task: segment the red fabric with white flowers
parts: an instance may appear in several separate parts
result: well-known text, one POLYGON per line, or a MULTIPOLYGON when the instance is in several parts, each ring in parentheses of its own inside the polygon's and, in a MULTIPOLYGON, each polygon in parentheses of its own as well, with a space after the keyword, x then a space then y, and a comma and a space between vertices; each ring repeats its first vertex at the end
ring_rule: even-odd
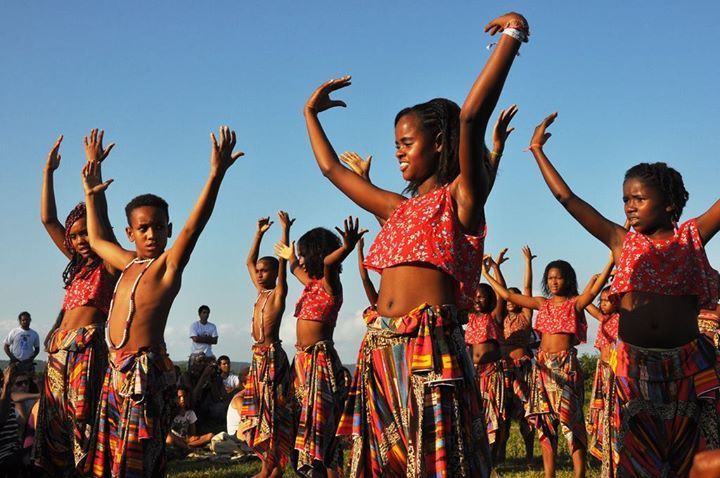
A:
POLYGON ((90 305, 96 307, 106 315, 108 314, 116 278, 111 275, 101 263, 90 271, 85 267, 78 272, 74 277, 72 282, 66 289, 62 307, 63 311, 71 310, 75 308, 90 305))
POLYGON ((306 284, 302 294, 297 303, 294 316, 299 320, 306 320, 326 323, 335 326, 340 308, 343 301, 342 295, 331 296, 324 288, 321 279, 319 280, 312 280, 306 284))
POLYGON ((615 344, 618 336, 619 314, 617 312, 612 314, 602 314, 601 319, 601 324, 600 324, 594 346, 600 351, 605 346, 609 344, 615 344))
POLYGON ((577 296, 558 304, 553 304, 552 300, 546 300, 538 312, 535 326, 535 330, 542 334, 555 334, 559 333, 574 334, 579 343, 585 343, 587 338, 587 322, 584 313, 576 311, 575 306, 578 298, 577 296))
POLYGON ((469 345, 485 343, 492 340, 498 342, 501 335, 498 325, 492 314, 486 313, 468 313, 468 324, 465 333, 465 342, 469 345))

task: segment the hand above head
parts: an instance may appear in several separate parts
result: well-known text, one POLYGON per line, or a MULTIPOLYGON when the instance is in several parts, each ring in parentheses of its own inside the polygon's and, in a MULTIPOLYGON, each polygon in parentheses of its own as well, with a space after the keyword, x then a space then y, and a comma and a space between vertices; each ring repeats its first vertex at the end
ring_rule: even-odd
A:
POLYGON ((233 152, 236 142, 236 133, 227 126, 221 126, 219 129, 219 144, 213 132, 210 135, 212 145, 211 160, 211 169, 224 173, 240 157, 245 154, 242 152, 233 152))
POLYGON ((338 158, 349 167, 355 173, 364 178, 369 180, 372 157, 370 154, 365 160, 355 152, 344 152, 338 158))
POLYGON ((60 166, 61 156, 59 150, 62 141, 64 136, 60 135, 56 141, 54 145, 48 154, 46 165, 46 169, 51 172, 56 170, 60 166))
POLYGON ((109 179, 104 182, 101 181, 100 170, 100 162, 96 161, 89 161, 82 167, 82 178, 84 190, 87 195, 92 195, 100 193, 106 190, 113 181, 113 179, 109 179))
POLYGON ((295 218, 290 218, 289 214, 285 211, 278 211, 278 214, 279 220, 283 229, 288 229, 294 224, 295 220, 295 218))
POLYGON ((524 32, 526 37, 530 35, 529 30, 528 22, 521 14, 514 12, 510 12, 494 19, 486 26, 484 31, 494 36, 497 32, 501 32, 508 28, 515 29, 524 32))
POLYGON ((537 257, 537 256, 532 254, 531 250, 528 245, 526 245, 522 247, 522 251, 523 255, 527 261, 531 261, 537 257))
POLYGON ((311 112, 318 113, 337 106, 343 107, 347 106, 345 102, 338 100, 332 100, 329 95, 336 90, 343 88, 351 84, 351 78, 349 75, 336 79, 332 79, 324 83, 315 90, 308 100, 305 106, 305 110, 311 112))
POLYGON ((115 143, 111 143, 107 148, 103 148, 103 142, 104 130, 99 130, 96 128, 91 130, 89 136, 84 136, 84 144, 86 156, 88 162, 102 162, 109 154, 115 145, 115 143))
POLYGON ((270 228, 274 221, 270 221, 269 217, 263 217, 257 220, 257 232, 263 234, 270 228))
POLYGON ((488 270, 496 265, 496 264, 491 255, 489 254, 485 254, 482 261, 482 274, 486 276, 489 274, 488 270))
POLYGON ((362 253, 364 250, 364 237, 361 236, 358 241, 357 245, 358 249, 358 251, 362 253))
POLYGON ((279 240, 274 246, 274 251, 277 256, 290 262, 294 262, 296 260, 295 247, 295 241, 292 242, 290 246, 279 240))
POLYGON ((344 220, 344 231, 337 227, 335 229, 340 234, 343 239, 343 245, 349 250, 353 249, 363 235, 369 231, 366 229, 359 230, 359 218, 355 218, 354 221, 352 216, 348 216, 348 218, 344 220))
POLYGON ((545 131, 553 123, 559 113, 555 112, 548 116, 535 128, 530 144, 530 149, 537 147, 542 147, 553 134, 545 131))
POLYGON ((493 132, 493 152, 499 155, 503 152, 507 139, 515 128, 509 128, 510 123, 518 111, 518 107, 513 104, 508 108, 501 111, 495 124, 493 132))
POLYGON ((508 251, 508 248, 505 248, 500 251, 496 260, 495 259, 495 263, 499 266, 505 262, 509 260, 509 258, 506 258, 505 255, 508 251))

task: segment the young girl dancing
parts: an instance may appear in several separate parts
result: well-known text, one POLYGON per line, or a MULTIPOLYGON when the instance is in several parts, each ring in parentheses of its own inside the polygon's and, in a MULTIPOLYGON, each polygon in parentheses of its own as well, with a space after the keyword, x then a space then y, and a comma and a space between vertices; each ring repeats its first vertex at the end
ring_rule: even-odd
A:
POLYGON ((323 228, 315 228, 302 235, 298 242, 298 258, 295 254, 295 243, 288 247, 283 241, 277 244, 275 250, 278 255, 289 262, 291 271, 305 287, 296 307, 297 329, 296 355, 291 370, 297 408, 295 416, 296 434, 295 433, 293 464, 298 473, 304 476, 337 476, 342 468, 342 448, 336 436, 337 424, 343 408, 349 385, 349 371, 343 367, 333 344, 333 334, 343 297, 340 275, 343 261, 353 249, 366 230, 360 230, 358 220, 350 217, 344 221, 344 230, 336 229, 342 236, 342 241, 332 232, 323 228))
MULTIPOLYGON (((41 219, 49 235, 58 248, 70 261, 62 275, 66 291, 61 311, 56 322, 45 341, 48 358, 33 450, 33 460, 51 476, 76 476, 83 467, 88 445, 88 438, 93 425, 107 357, 107 350, 104 339, 104 327, 118 271, 91 251, 88 239, 85 203, 80 203, 70 212, 63 226, 57 218, 53 176, 61 162, 60 147, 63 138, 61 135, 49 153, 44 172, 41 199, 41 219)), ((84 140, 87 161, 98 164, 107 157, 115 144, 103 147, 103 131, 94 130, 84 140)), ((97 196, 101 219, 101 234, 109 240, 115 241, 108 219, 105 196, 103 192, 97 196)))
POLYGON ((586 467, 585 452, 587 443, 583 415, 583 378, 575 346, 586 341, 587 325, 584 313, 585 307, 592 302, 598 291, 592 287, 597 276, 593 277, 582 294, 578 293, 576 274, 569 262, 561 260, 552 261, 546 266, 542 280, 543 297, 530 297, 511 292, 489 274, 488 269, 495 264, 490 257, 486 257, 483 266, 483 275, 502 298, 526 308, 538 310, 535 329, 541 336, 541 342, 532 373, 531 386, 527 414, 530 422, 538 430, 546 478, 555 476, 555 456, 560 430, 565 435, 572 457, 576 477, 584 476, 586 467))
POLYGON ((715 202, 706 213, 677 226, 688 197, 680 173, 663 163, 641 163, 626 171, 623 184, 623 200, 626 217, 634 230, 630 232, 609 220, 573 193, 545 155, 543 147, 550 135, 546 130, 556 117, 555 112, 540 123, 535 130, 530 147, 546 183, 555 197, 584 228, 611 249, 617 267, 609 298, 618 304, 620 317, 617 344, 610 360, 615 374, 612 453, 606 453, 609 471, 616 476, 688 476, 694 453, 718 446, 720 371, 714 346, 698 329, 697 319, 700 308, 714 308, 720 294, 718 273, 709 265, 703 246, 720 230, 720 200, 715 202))
MULTIPOLYGON (((610 363, 610 358, 616 344, 619 319, 616 306, 609 299, 610 287, 604 287, 600 294, 599 307, 591 304, 586 307, 587 311, 600 322, 594 346, 600 351, 593 382, 586 426, 589 437, 589 452, 602 462, 606 451, 610 451, 609 441, 612 434, 609 422, 610 417, 611 391, 614 381, 614 377, 610 363)), ((601 286, 606 283, 614 264, 612 257, 608 264, 599 276, 596 285, 601 286)))
POLYGON ((475 477, 489 475, 488 450, 472 365, 465 348, 456 308, 467 308, 479 281, 479 266, 482 260, 485 223, 484 206, 491 183, 489 156, 483 141, 485 130, 521 42, 527 40, 528 24, 520 14, 510 13, 492 21, 485 29, 491 33, 504 32, 461 109, 450 100, 438 99, 401 110, 395 118, 396 156, 411 199, 379 188, 341 164, 317 117, 320 112, 346 103, 329 98, 330 93, 350 85, 350 76, 328 81, 316 90, 305 105, 305 117, 313 151, 322 173, 355 203, 386 222, 366 258, 366 267, 382 273, 377 308, 365 314, 368 330, 361 346, 351 393, 337 434, 354 437, 350 476, 420 476, 452 474, 475 477))

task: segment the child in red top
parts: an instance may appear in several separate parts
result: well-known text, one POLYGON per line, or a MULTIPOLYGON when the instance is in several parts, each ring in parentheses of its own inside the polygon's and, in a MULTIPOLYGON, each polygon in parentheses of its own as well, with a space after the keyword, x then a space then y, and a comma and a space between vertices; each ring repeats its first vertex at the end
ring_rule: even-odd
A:
POLYGON ((278 243, 275 250, 280 257, 288 261, 292 272, 305 288, 295 310, 297 337, 296 354, 291 370, 296 402, 293 466, 301 476, 314 476, 324 474, 330 477, 338 476, 342 469, 342 449, 335 433, 349 385, 349 372, 342 365, 333 344, 333 333, 343 298, 340 277, 343 261, 353 249, 366 230, 360 230, 358 220, 348 216, 344 223, 344 230, 336 229, 342 236, 342 241, 332 232, 323 228, 315 228, 301 236, 298 242, 298 258, 295 254, 295 243, 288 247, 285 242, 278 243))
POLYGON ((703 425, 720 421, 720 374, 714 346, 699 333, 697 319, 700 308, 718 302, 718 273, 710 267, 703 247, 720 230, 720 201, 716 201, 704 214, 677 227, 688 196, 680 173, 663 163, 640 163, 626 172, 623 184, 624 209, 632 232, 606 218, 590 205, 574 194, 550 162, 542 149, 550 135, 545 129, 557 118, 555 112, 540 123, 532 136, 530 149, 551 192, 584 228, 611 249, 618 270, 609 297, 617 301, 619 312, 618 344, 611 358, 615 377, 612 449, 605 452, 607 468, 617 476, 688 476, 694 455, 707 447, 717 448, 717 428, 705 430, 703 425))
POLYGON ((587 443, 582 409, 583 401, 583 377, 574 345, 585 342, 587 327, 583 310, 598 294, 600 288, 595 286, 596 276, 591 279, 582 294, 578 294, 576 274, 571 265, 563 260, 552 261, 546 266, 542 281, 542 288, 545 296, 533 297, 511 292, 489 274, 488 269, 494 262, 487 256, 483 266, 483 275, 502 298, 524 307, 539 311, 536 319, 535 330, 541 334, 541 342, 534 368, 527 414, 538 431, 546 476, 554 476, 556 448, 560 430, 557 429, 558 421, 568 442, 576 477, 584 474, 586 466, 585 453, 587 443))
MULTIPOLYGON (((462 108, 450 100, 440 98, 399 111, 395 121, 396 156, 411 199, 379 188, 341 164, 320 123, 318 113, 346 103, 329 98, 332 92, 350 85, 350 77, 331 80, 320 86, 305 104, 305 117, 313 153, 323 174, 348 197, 385 223, 388 233, 369 254, 365 265, 382 273, 376 309, 366 313, 367 332, 361 350, 353 386, 337 434, 354 437, 351 477, 373 475, 414 476, 453 473, 463 476, 487 476, 489 472, 488 445, 479 425, 481 419, 471 361, 465 351, 455 306, 467 306, 477 284, 477 269, 482 258, 482 239, 485 223, 484 205, 494 180, 494 167, 502 151, 489 152, 484 145, 483 136, 521 42, 527 41, 529 30, 526 20, 518 13, 509 13, 490 22, 485 30, 492 34, 503 32, 485 67, 472 87, 462 108), (402 231, 419 234, 418 250, 406 253, 402 231), (431 336, 448 343, 432 348, 431 336), (448 407, 433 408, 429 403, 447 403, 448 407), (438 258, 427 252, 437 244, 438 258), (401 247, 395 247, 388 236, 396 237, 401 247), (473 264, 461 263, 461 258, 475 260, 473 264)), ((502 136, 506 139, 512 114, 503 115, 502 136)))
MULTIPOLYGON (((57 247, 70 261, 62 275, 66 290, 61 311, 45 342, 48 357, 42 396, 39 409, 33 459, 52 477, 72 468, 82 470, 93 424, 107 358, 107 352, 103 332, 118 271, 111 263, 102 260, 89 246, 85 203, 80 203, 70 212, 63 226, 57 219, 53 174, 60 164, 61 156, 59 150, 63 138, 61 135, 49 153, 44 172, 41 200, 41 217, 46 230, 57 247)), ((87 161, 97 163, 99 180, 99 163, 107 157, 115 144, 103 147, 103 132, 94 129, 84 141, 87 161)), ((110 241, 116 242, 109 223, 105 196, 98 194, 98 210, 100 217, 100 233, 110 241)))

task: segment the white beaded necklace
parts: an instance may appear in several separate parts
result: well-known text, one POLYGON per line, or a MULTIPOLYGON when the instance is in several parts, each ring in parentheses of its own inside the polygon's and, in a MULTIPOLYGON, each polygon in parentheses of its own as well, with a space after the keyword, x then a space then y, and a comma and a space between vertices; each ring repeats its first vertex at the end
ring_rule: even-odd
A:
POLYGON ((262 306, 260 310, 260 326, 259 324, 260 332, 260 336, 257 343, 262 343, 265 341, 264 328, 264 311, 268 301, 275 289, 267 289, 260 291, 254 305, 254 311, 261 297, 264 295, 265 299, 262 306))
POLYGON ((106 338, 109 348, 116 350, 120 349, 125 346, 129 338, 129 329, 134 317, 135 307, 135 293, 140 280, 149 267, 156 258, 144 259, 135 258, 125 267, 114 288, 113 295, 108 314, 108 318, 110 319, 115 301, 115 296, 119 285, 125 272, 134 264, 145 264, 144 268, 137 276, 131 288, 129 301, 128 312, 121 341, 118 345, 113 344, 110 335, 110 328, 108 320, 106 338))

